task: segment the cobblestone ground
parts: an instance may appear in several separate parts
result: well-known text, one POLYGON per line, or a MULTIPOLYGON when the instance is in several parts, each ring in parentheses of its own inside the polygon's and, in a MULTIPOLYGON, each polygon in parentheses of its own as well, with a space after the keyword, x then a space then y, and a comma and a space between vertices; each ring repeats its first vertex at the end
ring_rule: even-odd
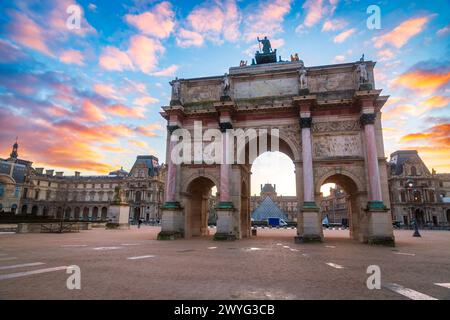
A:
POLYGON ((320 244, 294 244, 295 230, 258 229, 258 236, 245 240, 230 242, 217 242, 208 237, 171 241, 157 241, 156 236, 160 228, 143 226, 140 230, 133 226, 130 230, 92 230, 69 234, 0 234, 0 299, 341 299, 416 299, 425 298, 450 299, 450 231, 422 231, 422 238, 412 238, 412 231, 395 231, 397 248, 369 246, 350 240, 347 230, 325 230, 325 242, 320 244), (81 290, 68 290, 65 283, 69 275, 62 266, 77 265, 81 268, 81 290), (366 285, 368 265, 378 265, 381 269, 382 289, 369 290, 366 285))

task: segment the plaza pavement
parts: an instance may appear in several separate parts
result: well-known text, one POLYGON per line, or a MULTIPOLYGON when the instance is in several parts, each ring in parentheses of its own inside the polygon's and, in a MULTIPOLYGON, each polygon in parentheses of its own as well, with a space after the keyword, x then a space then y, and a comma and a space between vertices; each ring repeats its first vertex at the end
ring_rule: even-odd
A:
POLYGON ((432 299, 450 299, 450 231, 421 231, 422 238, 412 238, 412 231, 402 230, 395 231, 397 248, 369 246, 350 240, 346 230, 325 230, 325 243, 317 244, 294 244, 295 229, 258 229, 258 236, 250 239, 231 242, 217 242, 208 237, 171 241, 157 241, 156 236, 160 228, 143 226, 139 230, 133 225, 130 230, 103 230, 97 229, 68 234, 0 234, 0 299, 432 299), (77 264, 81 269, 81 290, 68 290, 66 286, 67 274, 64 267, 77 264), (369 290, 366 285, 368 265, 378 265, 381 269, 382 289, 369 290))

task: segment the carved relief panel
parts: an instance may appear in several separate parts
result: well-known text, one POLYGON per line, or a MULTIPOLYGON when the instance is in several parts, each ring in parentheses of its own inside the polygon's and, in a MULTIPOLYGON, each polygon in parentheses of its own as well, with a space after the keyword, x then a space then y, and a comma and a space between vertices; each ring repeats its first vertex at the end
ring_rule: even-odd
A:
POLYGON ((341 135, 337 136, 325 135, 317 136, 313 137, 313 153, 315 158, 341 157, 350 156, 362 156, 362 151, 360 135, 355 134, 353 135, 341 135))

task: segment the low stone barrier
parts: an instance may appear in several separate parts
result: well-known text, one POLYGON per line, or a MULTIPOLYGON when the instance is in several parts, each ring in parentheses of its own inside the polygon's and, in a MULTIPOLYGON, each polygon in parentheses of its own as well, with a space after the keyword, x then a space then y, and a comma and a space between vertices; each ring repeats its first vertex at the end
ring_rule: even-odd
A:
MULTIPOLYGON (((17 226, 17 233, 38 233, 45 232, 45 230, 50 230, 55 229, 58 224, 59 223, 18 223, 17 226)), ((91 230, 92 228, 92 222, 77 222, 71 224, 71 228, 69 229, 76 230, 91 230)))

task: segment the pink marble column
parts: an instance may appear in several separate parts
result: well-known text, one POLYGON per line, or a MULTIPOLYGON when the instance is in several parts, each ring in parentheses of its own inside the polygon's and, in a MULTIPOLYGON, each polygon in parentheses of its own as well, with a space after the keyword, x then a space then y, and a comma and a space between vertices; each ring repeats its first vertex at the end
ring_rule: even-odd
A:
POLYGON ((165 198, 165 202, 175 202, 176 180, 176 174, 177 168, 176 164, 172 161, 171 156, 172 151, 174 146, 176 145, 177 141, 172 141, 171 137, 172 131, 179 127, 173 126, 168 127, 169 142, 169 146, 167 150, 168 154, 167 161, 167 172, 166 185, 165 198))
POLYGON ((376 143, 375 130, 374 121, 375 123, 376 114, 373 113, 361 114, 361 122, 364 127, 364 134, 366 149, 367 166, 368 170, 369 190, 369 201, 382 201, 381 185, 379 169, 378 162, 377 147, 376 143))
POLYGON ((311 118, 309 117, 307 118, 300 118, 301 131, 302 139, 302 150, 303 170, 304 198, 304 202, 314 203, 314 188, 313 173, 312 156, 311 137, 311 133, 310 129, 311 125, 311 118))
POLYGON ((229 189, 230 185, 230 171, 231 164, 227 164, 227 148, 226 133, 224 130, 222 133, 222 162, 220 165, 220 202, 230 202, 230 193, 229 189))

